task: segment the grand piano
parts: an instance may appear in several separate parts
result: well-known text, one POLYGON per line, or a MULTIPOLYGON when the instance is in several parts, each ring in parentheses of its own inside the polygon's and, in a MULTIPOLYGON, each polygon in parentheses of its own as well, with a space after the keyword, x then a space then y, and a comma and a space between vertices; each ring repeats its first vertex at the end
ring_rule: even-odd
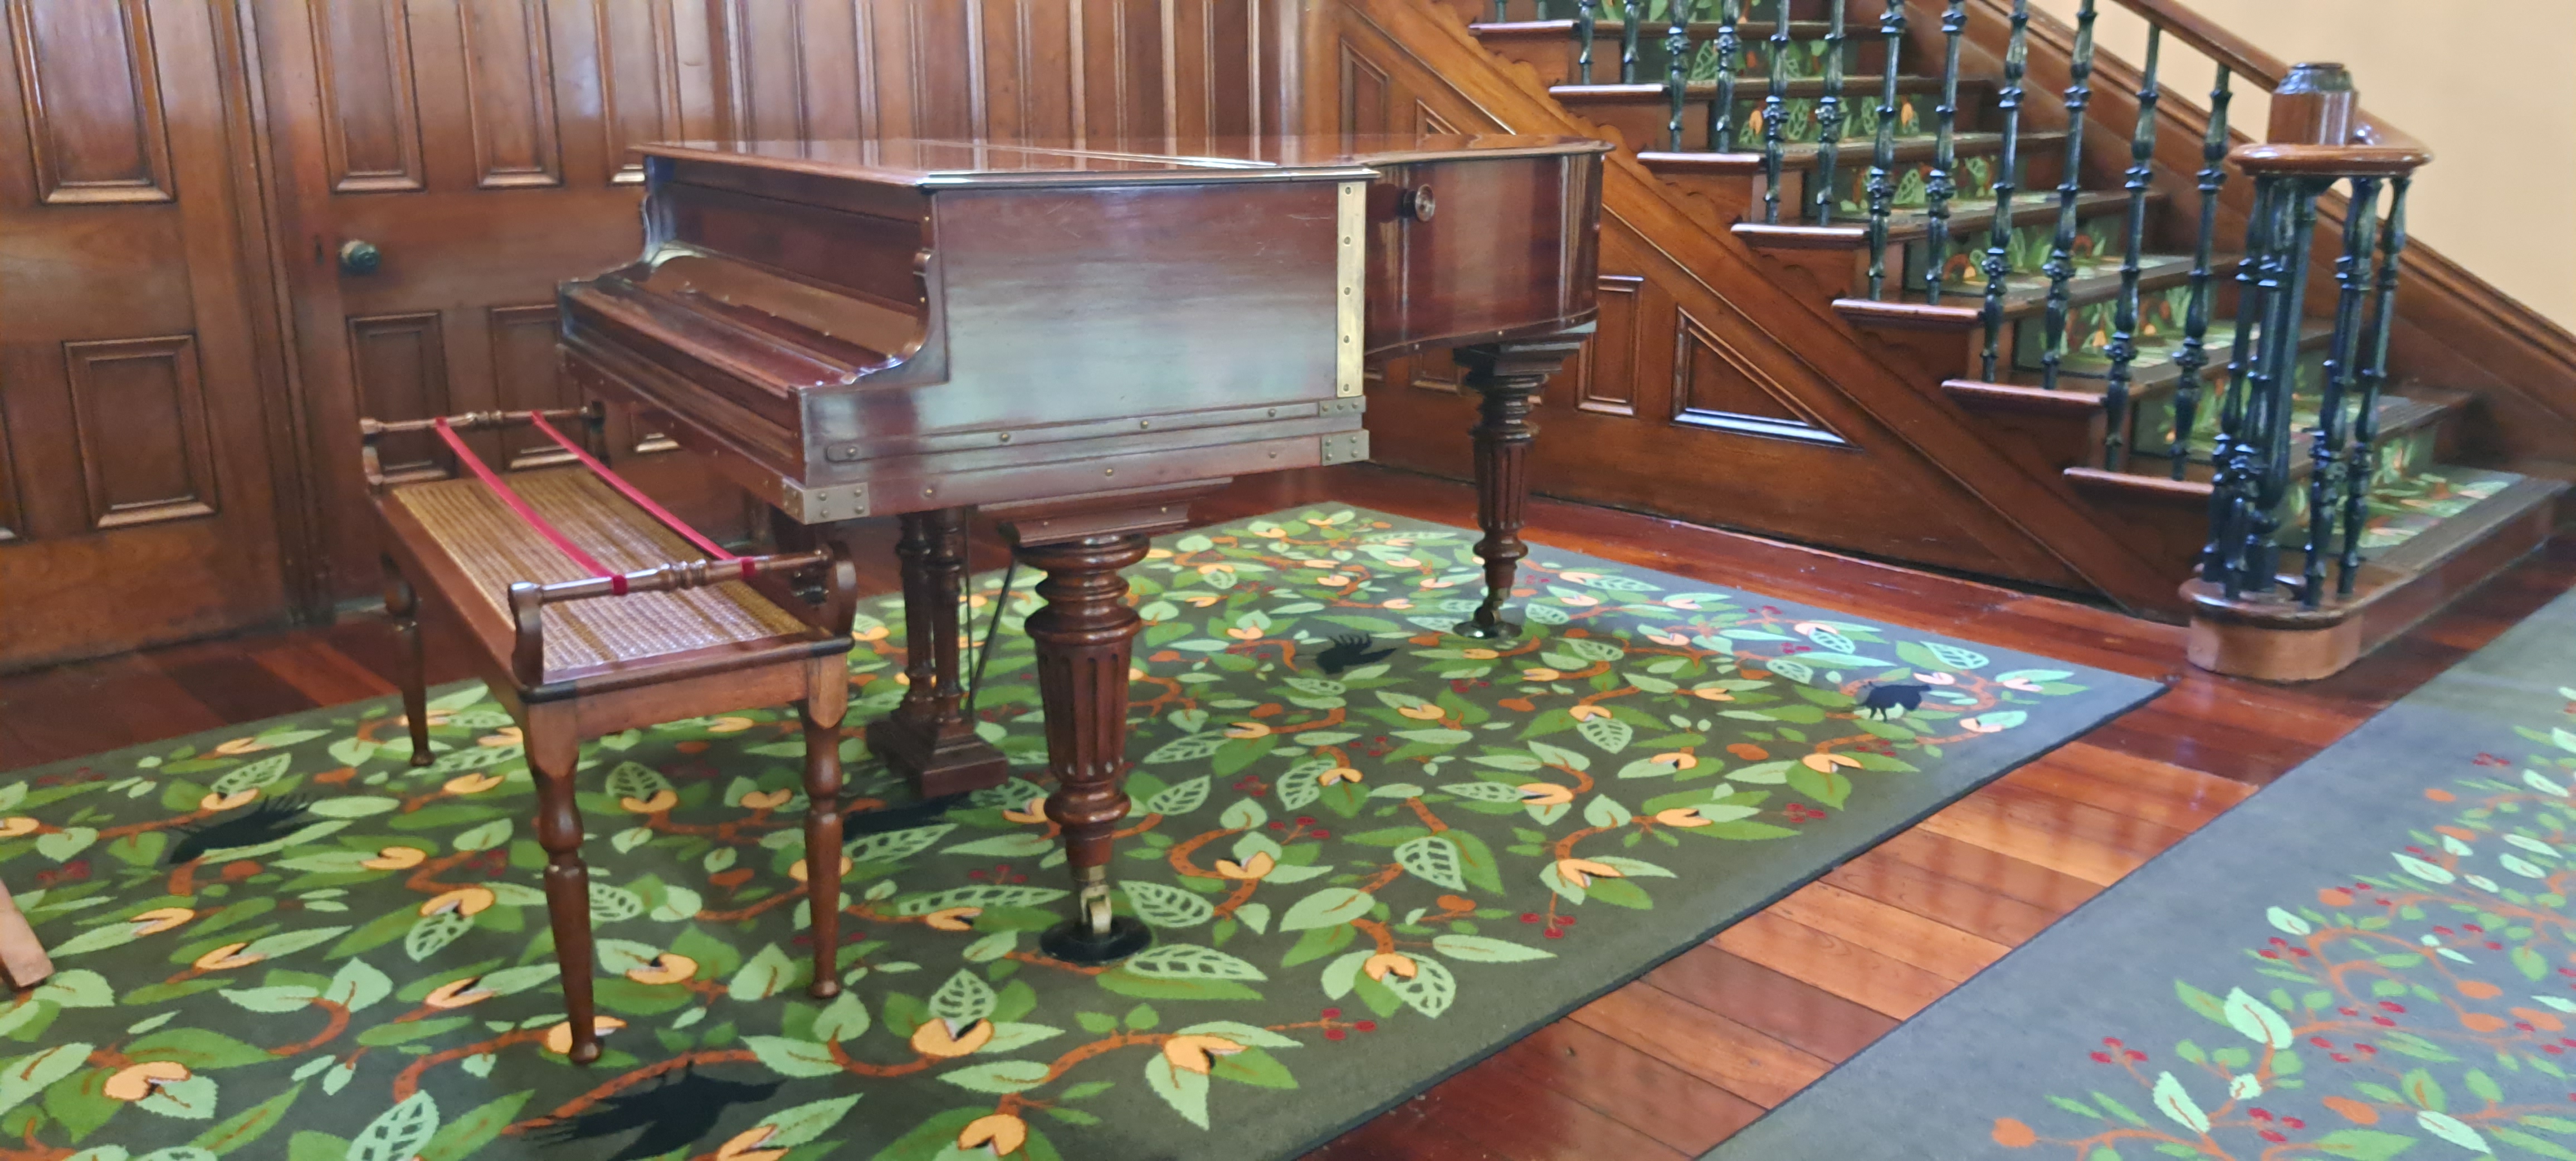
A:
POLYGON ((1045 573, 1031 618, 1055 786, 1045 810, 1062 828, 1077 889, 1075 916, 1041 941, 1051 956, 1088 964, 1124 958, 1151 940, 1132 918, 1112 915, 1107 865, 1123 795, 1126 693, 1136 619, 1118 571, 1143 559, 1150 535, 1186 526, 1190 502, 1242 474, 1366 460, 1364 366, 1370 358, 1452 347, 1482 401, 1474 436, 1487 593, 1459 633, 1492 639, 1517 632, 1503 615, 1519 558, 1532 396, 1593 329, 1602 143, 1578 137, 1248 138, 1192 155, 1059 144, 911 140, 684 143, 646 146, 645 254, 630 266, 562 286, 560 347, 567 374, 588 393, 630 407, 775 510, 781 539, 811 543, 865 517, 901 516, 910 682, 902 705, 867 731, 872 748, 934 796, 1000 783, 1004 759, 962 719, 957 616, 969 512, 993 518, 1020 561, 1045 573))

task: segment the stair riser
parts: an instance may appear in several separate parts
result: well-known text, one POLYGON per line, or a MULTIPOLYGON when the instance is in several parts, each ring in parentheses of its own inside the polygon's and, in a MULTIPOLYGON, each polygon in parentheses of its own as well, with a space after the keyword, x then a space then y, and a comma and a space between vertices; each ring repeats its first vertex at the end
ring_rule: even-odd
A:
MULTIPOLYGON (((2119 213, 2098 211, 2081 220, 2071 251, 2079 275, 2092 271, 2106 260, 2116 267, 2126 222, 2119 213)), ((1945 292, 1983 295, 1985 286, 1984 263, 1992 232, 1990 228, 1979 228, 1954 236, 1946 264, 1945 292)), ((2024 222, 2013 230, 2007 245, 2008 268, 2012 273, 2037 275, 2043 270, 2054 246, 2057 226, 2055 221, 2024 222)), ((1909 287, 1922 284, 1929 252, 1927 240, 1908 245, 1904 265, 1909 287)), ((1980 182, 1974 196, 1966 192, 1970 179, 1978 177, 1977 167, 1963 165, 1962 196, 1992 197, 1991 183, 1980 182)), ((2044 194, 2016 194, 2015 210, 2039 203, 2055 203, 2057 197, 2052 189, 2044 194)), ((2034 166, 2024 165, 2026 191, 2030 177, 2052 186, 2056 178, 2051 173, 2033 173, 2034 166)), ((2055 169, 2053 157, 2048 168, 2055 169)))

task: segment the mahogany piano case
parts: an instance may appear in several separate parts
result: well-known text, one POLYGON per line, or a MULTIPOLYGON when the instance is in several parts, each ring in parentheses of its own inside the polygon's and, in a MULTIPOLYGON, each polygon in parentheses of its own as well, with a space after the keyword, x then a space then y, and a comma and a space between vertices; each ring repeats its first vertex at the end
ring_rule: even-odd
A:
POLYGON ((1198 156, 926 140, 704 143, 647 146, 646 252, 635 264, 562 288, 562 351, 571 376, 588 392, 643 407, 740 485, 802 522, 1135 489, 1366 458, 1360 366, 1368 355, 1556 332, 1592 319, 1600 143, 1577 138, 1411 137, 1398 139, 1254 139, 1198 156))

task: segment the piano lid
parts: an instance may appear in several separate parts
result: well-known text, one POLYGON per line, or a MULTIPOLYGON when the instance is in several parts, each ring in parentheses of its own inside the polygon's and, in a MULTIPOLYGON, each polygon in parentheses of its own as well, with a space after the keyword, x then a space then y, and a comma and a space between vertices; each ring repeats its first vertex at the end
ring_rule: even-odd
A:
POLYGON ((1366 179, 1367 166, 1470 156, 1505 157, 1607 152, 1608 144, 1585 137, 1521 135, 1363 135, 1348 139, 1338 135, 1275 135, 1211 139, 1203 149, 1172 153, 1164 140, 1098 143, 1065 139, 999 143, 954 139, 918 138, 665 142, 635 147, 641 154, 687 162, 707 162, 924 188, 1032 184, 1075 185, 1258 180, 1262 177, 1366 179))

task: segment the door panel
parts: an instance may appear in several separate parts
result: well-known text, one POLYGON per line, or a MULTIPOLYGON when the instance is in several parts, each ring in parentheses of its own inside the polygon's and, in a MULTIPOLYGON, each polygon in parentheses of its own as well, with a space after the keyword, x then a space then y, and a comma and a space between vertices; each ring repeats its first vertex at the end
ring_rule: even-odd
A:
POLYGON ((243 191, 235 185, 232 150, 246 146, 246 123, 225 84, 233 35, 224 6, 190 0, 5 0, 8 49, 0 59, 0 237, 0 517, 0 669, 97 654, 281 619, 287 610, 260 374, 256 370, 243 191))

